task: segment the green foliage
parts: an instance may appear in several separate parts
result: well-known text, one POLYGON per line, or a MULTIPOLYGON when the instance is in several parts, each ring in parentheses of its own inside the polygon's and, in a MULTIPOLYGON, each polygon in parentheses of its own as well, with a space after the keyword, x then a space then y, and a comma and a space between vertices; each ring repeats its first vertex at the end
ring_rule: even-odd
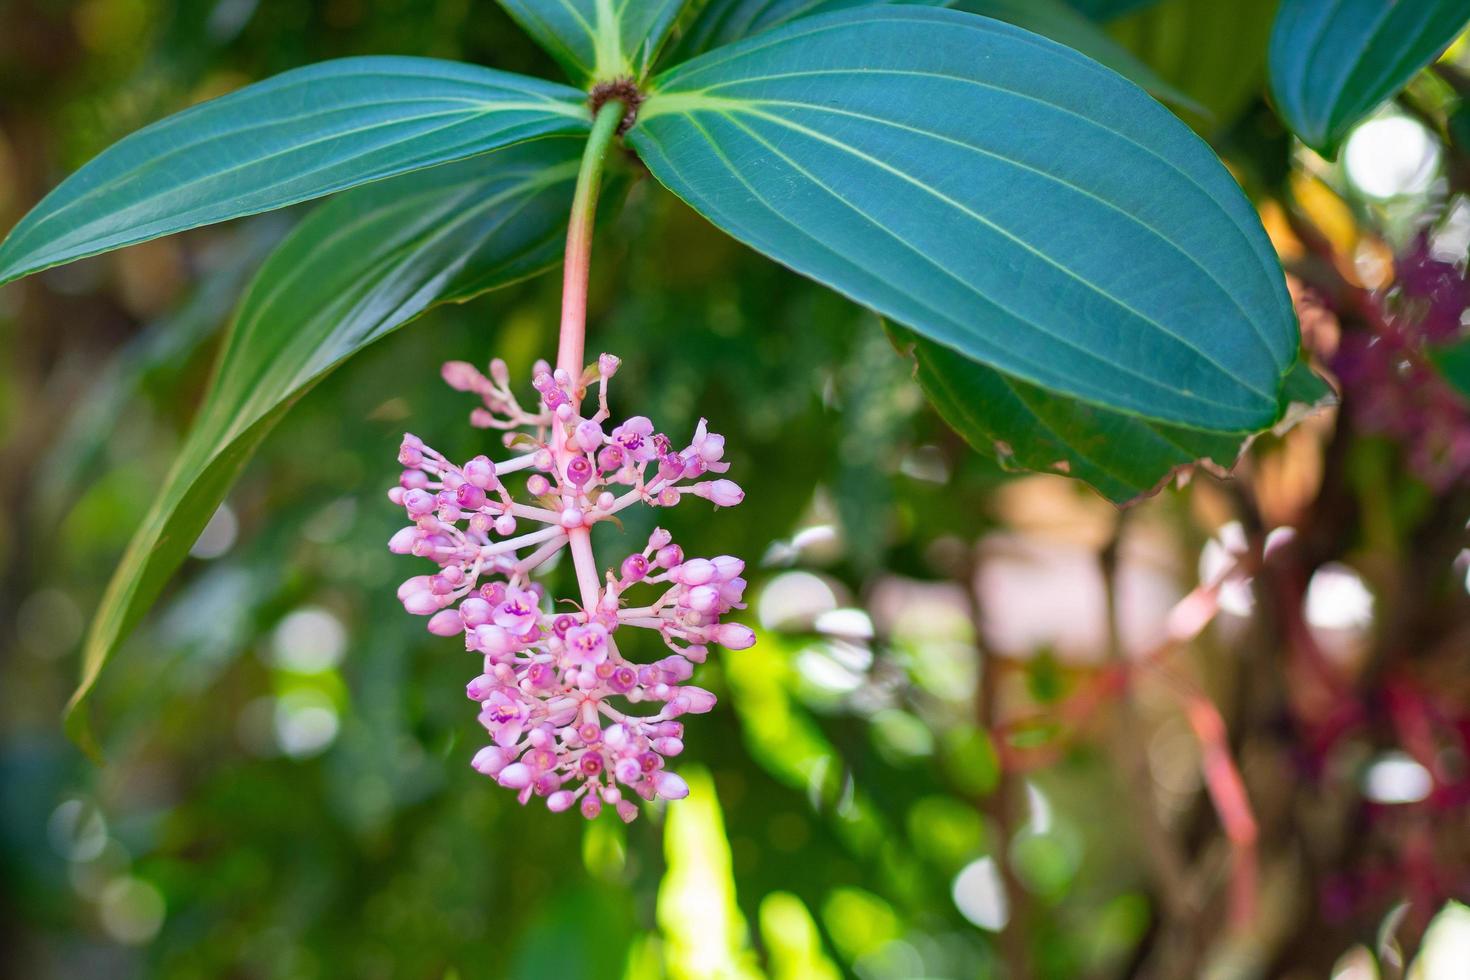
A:
POLYGON ((279 208, 387 177, 479 154, 534 137, 585 130, 588 122, 578 93, 565 87, 479 67, 425 58, 349 58, 298 69, 178 114, 135 133, 98 156, 47 196, 0 244, 0 283, 58 264, 198 226, 279 208))
POLYGON ((1260 92, 1264 81, 1267 42, 1278 0, 1237 0, 1228 4, 1210 0, 1163 0, 1109 24, 1112 35, 1201 108, 1182 113, 1185 120, 1203 134, 1224 132, 1260 92))
POLYGON ((440 302, 460 301, 542 270, 555 260, 580 149, 577 140, 545 140, 362 188, 329 203, 301 224, 262 267, 249 288, 226 343, 215 381, 175 465, 127 550, 96 613, 84 648, 82 678, 68 710, 73 732, 85 734, 86 714, 78 711, 111 654, 160 593, 262 439, 298 398, 347 357, 440 302))
POLYGON ((1303 141, 1324 155, 1335 157, 1348 130, 1406 85, 1415 74, 1442 52, 1470 21, 1470 11, 1463 0, 1417 0, 1403 3, 1392 0, 1346 0, 1328 5, 1314 0, 1283 0, 1270 39, 1271 90, 1282 118, 1303 141))
POLYGON ((501 4, 534 39, 559 62, 576 84, 583 85, 626 77, 641 79, 647 72, 687 0, 565 0, 549 3, 539 0, 500 0, 501 4))
POLYGON ((659 76, 628 140, 658 178, 720 227, 763 253, 946 345, 1034 384, 1140 415, 1220 430, 1250 430, 1275 421, 1281 380, 1298 346, 1295 322, 1276 259, 1252 209, 1220 162, 1168 113, 1136 88, 1067 49, 995 22, 946 11, 897 7, 805 20, 696 59, 659 76))

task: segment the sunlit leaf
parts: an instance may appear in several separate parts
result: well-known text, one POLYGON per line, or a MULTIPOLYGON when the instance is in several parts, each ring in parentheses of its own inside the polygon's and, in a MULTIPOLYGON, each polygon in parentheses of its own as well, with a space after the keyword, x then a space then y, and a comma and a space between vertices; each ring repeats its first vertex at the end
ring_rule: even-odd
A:
POLYGON ((476 155, 535 137, 586 130, 589 118, 582 94, 565 86, 467 64, 423 58, 367 57, 330 61, 291 71, 173 115, 118 142, 77 171, 40 202, 0 244, 0 283, 65 262, 191 228, 290 205, 391 176, 476 155))
POLYGON ((84 646, 82 679, 68 710, 73 733, 85 735, 83 713, 77 711, 112 653, 159 594, 259 443, 290 406, 342 360, 439 302, 463 300, 541 271, 556 261, 582 141, 562 138, 545 140, 366 187, 327 203, 308 217, 265 262, 245 296, 221 356, 217 374, 178 459, 112 577, 84 646))
POLYGON ((1281 383, 1296 354, 1298 330, 1279 264, 1249 202, 1209 148, 1143 91, 1068 48, 993 20, 950 11, 896 5, 807 19, 699 57, 656 78, 629 140, 657 178, 720 227, 769 256, 957 351, 1029 383, 1143 416, 1218 430, 1254 431, 1277 420, 1281 383))
POLYGON ((1325 155, 1334 156, 1350 128, 1402 88, 1417 72, 1432 61, 1470 22, 1470 6, 1463 0, 1341 0, 1332 4, 1315 0, 1282 0, 1270 41, 1271 88, 1280 115, 1304 142, 1325 155))
POLYGON ((560 63, 576 84, 607 81, 623 77, 641 78, 645 74, 687 0, 500 0, 501 5, 537 42, 560 63))

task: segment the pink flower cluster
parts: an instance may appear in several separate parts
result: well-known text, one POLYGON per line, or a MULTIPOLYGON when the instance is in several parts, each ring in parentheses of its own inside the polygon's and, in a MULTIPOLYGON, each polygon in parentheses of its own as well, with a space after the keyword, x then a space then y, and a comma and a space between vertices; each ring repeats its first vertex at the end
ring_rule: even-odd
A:
POLYGON ((405 435, 398 461, 406 468, 389 498, 404 508, 411 523, 391 537, 390 551, 431 559, 439 571, 404 581, 397 594, 409 613, 427 616, 430 633, 463 636, 466 649, 483 657, 483 671, 467 685, 491 742, 476 754, 471 765, 527 800, 536 794, 558 813, 575 805, 590 820, 608 804, 627 822, 638 815, 629 793, 647 800, 682 798, 689 788, 666 764, 682 751, 683 715, 711 711, 716 696, 686 682, 713 644, 744 650, 756 639, 749 627, 721 619, 742 604, 744 563, 735 557, 687 558, 668 532, 657 528, 644 545, 602 576, 592 556, 589 529, 634 504, 671 507, 690 494, 724 507, 739 504, 744 494, 733 481, 707 476, 725 472, 724 441, 700 420, 691 442, 680 451, 642 415, 608 428, 607 387, 620 362, 605 353, 577 379, 538 361, 533 373, 535 410, 524 409, 509 387, 507 365, 495 359, 487 376, 466 362, 449 362, 442 373, 452 387, 481 396, 471 424, 505 431, 504 444, 513 455, 497 463, 482 455, 457 466, 412 435, 405 435), (569 549, 582 596, 553 606, 533 573, 565 548, 569 549), (625 660, 616 643, 625 626, 655 630, 672 653, 651 664, 625 660), (585 417, 579 407, 595 382, 598 410, 585 417), (624 593, 644 588, 651 592, 643 605, 631 606, 624 593), (505 480, 523 480, 525 503, 513 495, 505 480), (657 705, 651 714, 633 714, 633 705, 657 705))

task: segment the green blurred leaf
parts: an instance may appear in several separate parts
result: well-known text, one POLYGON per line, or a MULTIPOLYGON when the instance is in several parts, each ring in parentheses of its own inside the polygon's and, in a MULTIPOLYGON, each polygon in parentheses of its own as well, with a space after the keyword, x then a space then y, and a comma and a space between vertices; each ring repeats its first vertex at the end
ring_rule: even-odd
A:
POLYGON ((687 0, 500 0, 501 5, 535 41, 560 63, 575 83, 581 85, 627 77, 642 79, 683 8, 687 0))
POLYGON ((1148 7, 1158 2, 1158 0, 1066 0, 1071 6, 1095 21, 1102 22, 1148 7))
POLYGON ((1233 466, 1248 438, 1247 434, 1214 432, 1153 422, 1050 393, 971 360, 903 328, 891 326, 896 342, 914 358, 917 380, 941 417, 976 450, 996 457, 1005 468, 1067 475, 1086 483, 1117 505, 1157 492, 1179 470, 1202 462, 1225 471, 1233 466))
POLYGON ((1450 345, 1432 349, 1429 356, 1431 361, 1448 383, 1466 400, 1470 400, 1470 339, 1464 339, 1450 345))
POLYGON ((1270 38, 1269 57, 1272 93, 1282 119, 1304 142, 1325 156, 1334 157, 1349 130, 1408 83, 1417 72, 1434 60, 1470 22, 1470 7, 1465 0, 1343 0, 1330 4, 1315 0, 1283 0, 1270 38))
POLYGON ((178 459, 113 575, 84 645, 81 682, 68 708, 68 726, 76 737, 86 738, 84 714, 78 711, 111 654, 157 597, 261 440, 295 401, 344 359, 437 303, 460 301, 552 266, 559 252, 582 140, 547 139, 356 190, 317 209, 274 251, 253 280, 227 339, 213 383, 178 459))
POLYGON ((897 6, 811 18, 703 56, 658 77, 629 139, 656 177, 723 229, 766 254, 958 351, 1031 383, 1144 416, 1217 429, 1253 430, 1275 422, 1281 381, 1295 356, 1298 332, 1280 266, 1249 202, 1207 147, 1141 90, 1069 49, 996 21, 956 12, 897 6))
POLYGON ((476 155, 535 137, 586 130, 589 118, 580 93, 561 85, 457 62, 405 57, 362 57, 330 61, 291 71, 173 115, 121 140, 74 173, 25 216, 0 246, 0 284, 64 262, 199 226, 282 207, 391 176, 476 155))
POLYGON ((1209 135, 1227 128, 1263 89, 1267 42, 1278 0, 1236 0, 1227 4, 1214 0, 1167 0, 1110 23, 1110 34, 1204 110, 1182 110, 1180 116, 1198 130, 1209 135))
POLYGON ((1122 75, 1160 99, 1197 112, 1203 108, 1186 94, 1174 86, 1094 23, 1061 0, 954 0, 949 5, 955 9, 995 18, 1036 33, 1068 46, 1122 75))

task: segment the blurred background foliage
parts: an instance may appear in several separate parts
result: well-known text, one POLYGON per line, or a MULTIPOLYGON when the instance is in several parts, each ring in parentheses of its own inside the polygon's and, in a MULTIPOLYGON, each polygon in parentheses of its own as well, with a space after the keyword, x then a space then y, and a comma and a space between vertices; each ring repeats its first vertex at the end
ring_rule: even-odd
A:
MULTIPOLYGON (((748 558, 759 645, 712 658, 699 679, 722 703, 688 728, 689 799, 629 826, 522 808, 467 767, 481 734, 462 693, 467 663, 390 597, 406 567, 383 547, 399 521, 384 495, 405 428, 460 458, 485 447, 437 376, 440 361, 504 355, 519 372, 550 349, 558 289, 552 276, 432 313, 351 361, 290 412, 209 526, 165 600, 123 651, 95 700, 106 765, 97 768, 60 735, 86 618, 182 438, 241 285, 298 213, 205 229, 57 269, 0 293, 0 972, 17 977, 1188 977, 1461 977, 1470 954, 1470 792, 1470 604, 1467 599, 1470 432, 1465 403, 1426 365, 1463 330, 1470 218, 1470 54, 1464 41, 1353 135, 1339 164, 1292 144, 1262 95, 1272 1, 1087 2, 1083 8, 1200 107, 1183 115, 1220 150, 1257 203, 1290 272, 1317 365, 1339 377, 1343 405, 1257 441, 1232 481, 1201 475, 1121 513, 1062 477, 1017 477, 972 452, 932 415, 876 319, 732 243, 621 161, 633 207, 610 205, 594 261, 591 347, 621 353, 620 403, 679 433, 705 414, 727 438, 747 503, 714 519, 694 507, 670 513, 676 538, 748 558)), ((0 225, 7 227, 62 176, 121 135, 182 106, 315 59, 388 52, 461 59, 555 77, 548 61, 486 0, 9 0, 0 6, 0 225)))

